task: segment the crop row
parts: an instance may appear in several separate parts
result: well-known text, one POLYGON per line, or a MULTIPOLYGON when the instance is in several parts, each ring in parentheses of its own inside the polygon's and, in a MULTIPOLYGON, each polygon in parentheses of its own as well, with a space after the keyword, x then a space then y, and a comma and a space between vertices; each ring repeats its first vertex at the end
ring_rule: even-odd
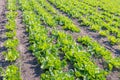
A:
POLYGON ((80 32, 80 30, 69 18, 59 14, 56 14, 58 12, 55 13, 54 12, 55 10, 53 12, 54 14, 50 14, 49 15, 49 11, 54 10, 50 8, 52 10, 48 10, 48 12, 45 8, 44 10, 44 6, 48 6, 45 4, 41 3, 41 1, 39 0, 40 3, 37 3, 34 1, 33 0, 31 5, 34 4, 36 5, 32 7, 36 7, 34 10, 42 17, 44 17, 40 19, 44 21, 43 22, 49 26, 56 27, 58 25, 62 26, 64 28, 62 29, 69 30, 70 30, 74 32, 80 32))
MULTIPOLYGON (((41 23, 38 17, 40 17, 34 13, 32 7, 30 12, 30 6, 35 6, 35 4, 30 5, 28 6, 29 2, 27 1, 19 0, 23 8, 24 6, 22 5, 27 5, 26 7, 29 7, 29 10, 27 10, 27 8, 23 11, 24 15, 24 21, 27 26, 29 34, 29 38, 31 45, 30 49, 32 50, 34 55, 37 57, 38 61, 41 65, 41 68, 45 70, 45 74, 44 72, 41 76, 41 80, 48 79, 69 79, 74 80, 75 76, 74 78, 75 74, 76 76, 77 77, 85 75, 85 72, 83 75, 82 73, 79 69, 78 66, 81 65, 81 67, 82 69, 88 71, 90 74, 93 69, 93 73, 89 75, 89 78, 93 78, 92 77, 91 75, 95 75, 96 73, 94 72, 97 68, 99 74, 99 70, 96 65, 92 62, 91 62, 90 58, 86 56, 88 54, 84 54, 86 52, 79 51, 79 49, 75 47, 78 47, 74 40, 73 40, 71 36, 68 35, 63 32, 57 31, 55 30, 51 32, 51 37, 48 36, 48 31, 42 24, 41 26, 42 21, 41 23), (72 61, 70 62, 75 61, 73 62, 74 66, 74 70, 72 69, 71 69, 68 71, 64 72, 63 69, 65 66, 66 68, 67 63, 66 59, 72 61), (80 56, 81 58, 83 54, 84 56, 85 59, 89 61, 89 64, 84 60, 80 58, 81 62, 81 64, 80 61, 76 61, 78 60, 76 59, 80 60, 79 59, 80 56), (65 59, 60 60, 59 54, 64 54, 65 59), (94 68, 91 70, 86 68, 90 68, 90 64, 94 68), (83 66, 83 69, 82 66, 83 65, 85 65, 87 66, 83 66), (62 76, 63 74, 64 76, 64 77, 62 76), (72 58, 73 56, 73 60, 72 58), (54 41, 56 42, 53 42, 54 41), (70 51, 72 52, 69 52, 70 51), (74 53, 76 54, 73 54, 74 53)), ((86 76, 87 78, 87 75, 86 76)))
MULTIPOLYGON (((50 26, 48 22, 45 20, 43 20, 47 17, 44 15, 52 15, 44 10, 46 9, 40 6, 43 5, 44 5, 44 7, 50 6, 49 4, 45 3, 45 0, 39 1, 41 0, 28 0, 30 1, 19 0, 19 2, 21 5, 21 10, 23 10, 23 20, 26 25, 27 30, 29 34, 29 41, 31 45, 30 48, 30 50, 32 50, 35 57, 37 58, 38 62, 41 66, 41 67, 44 71, 43 75, 42 73, 41 76, 41 80, 50 79, 57 80, 55 79, 60 79, 60 80, 64 79, 68 79, 72 80, 77 79, 89 79, 106 80, 105 77, 108 73, 105 71, 99 68, 91 58, 92 55, 90 53, 92 52, 86 52, 81 44, 77 44, 72 37, 72 36, 65 33, 61 31, 59 31, 53 28, 55 30, 50 31, 42 24, 45 23, 49 25, 47 26, 50 26), (70 68, 68 67, 73 66, 70 68)), ((93 42, 92 41, 88 36, 88 43, 86 40, 84 43, 84 38, 79 38, 78 41, 86 44, 89 43, 92 48, 95 45, 99 47, 95 47, 96 48, 91 50, 96 53, 94 54, 98 56, 100 55, 105 59, 105 61, 108 61, 108 59, 112 59, 111 53, 104 48, 99 49, 97 48, 100 47, 102 47, 97 43, 96 43, 92 45, 93 42), (105 53, 101 53, 104 52, 105 50, 105 53)), ((53 12, 56 14, 55 10, 52 8, 47 9, 51 12, 53 12)), ((109 67, 110 71, 112 69, 111 66, 114 66, 113 63, 110 63, 108 64, 110 68, 109 67)), ((51 18, 50 18, 51 20, 53 19, 51 18)), ((85 45, 88 46, 90 45, 85 45)), ((118 64, 117 66, 119 66, 118 64)))
MULTIPOLYGON (((112 69, 111 67, 113 67, 113 66, 117 67, 117 68, 120 67, 119 61, 120 61, 119 58, 112 59, 112 53, 110 51, 106 50, 105 48, 100 45, 98 43, 94 41, 92 42, 91 38, 87 37, 86 36, 83 38, 83 42, 84 44, 88 44, 87 46, 89 47, 90 45, 89 44, 91 44, 91 47, 90 48, 92 48, 91 53, 92 53, 92 55, 96 55, 97 57, 100 57, 106 60, 103 61, 107 62, 107 65, 109 65, 107 67, 109 66, 110 71, 112 69), (84 40, 86 40, 84 41, 84 40), (93 54, 93 53, 95 53, 93 54), (111 69, 110 68, 111 68, 111 69)), ((55 9, 52 6, 50 6, 50 4, 46 0, 43 0, 41 1, 41 0, 38 0, 38 2, 40 2, 45 9, 48 9, 49 8, 49 12, 54 13, 54 14, 57 14, 58 12, 54 13, 55 12, 55 9)), ((79 40, 82 39, 82 38, 79 38, 79 40)))
POLYGON ((5 41, 4 46, 8 49, 6 50, 8 51, 3 53, 5 57, 6 60, 10 61, 14 61, 18 58, 19 54, 19 52, 17 50, 18 43, 18 39, 16 37, 16 18, 18 13, 17 13, 16 9, 13 9, 13 8, 16 4, 16 0, 8 0, 8 7, 7 8, 9 11, 6 15, 8 21, 6 25, 5 25, 7 32, 6 33, 6 37, 9 38, 5 41), (12 5, 14 6, 9 6, 12 5))
POLYGON ((100 10, 108 12, 111 14, 113 14, 117 16, 119 16, 120 14, 120 12, 119 7, 120 9, 119 2, 120 4, 119 0, 110 0, 112 1, 107 0, 101 1, 103 0, 97 1, 99 0, 94 0, 88 1, 90 0, 84 0, 83 2, 88 4, 94 7, 99 7, 100 10), (108 5, 108 3, 109 3, 109 4, 108 5), (114 6, 113 7, 113 5, 114 5, 114 6))
MULTIPOLYGON (((15 61, 19 56, 19 53, 17 49, 18 44, 19 42, 17 38, 16 37, 16 20, 17 14, 18 14, 16 10, 17 10, 16 4, 16 0, 7 0, 7 7, 8 13, 6 15, 7 20, 7 24, 5 26, 7 32, 5 33, 7 38, 7 39, 4 43, 4 45, 7 50, 8 51, 3 52, 4 57, 6 58, 4 59, 10 62, 11 62, 15 61)), ((16 65, 12 64, 12 65, 7 66, 6 70, 2 69, 1 71, 3 78, 3 80, 21 80, 20 75, 19 69, 16 65)))
POLYGON ((56 5, 56 7, 68 14, 70 16, 74 18, 78 18, 81 25, 82 26, 87 27, 89 26, 88 30, 89 29, 93 31, 98 32, 101 36, 106 37, 107 37, 108 40, 112 45, 120 43, 120 34, 119 30, 120 26, 119 27, 120 23, 119 25, 120 21, 119 23, 120 20, 119 17, 105 12, 104 10, 104 12, 99 10, 96 8, 92 7, 81 1, 77 0, 76 1, 72 0, 68 0, 70 1, 66 0, 62 1, 62 0, 57 1, 53 0, 48 0, 55 5, 56 5), (74 5, 72 2, 74 1, 74 5))
POLYGON ((119 57, 113 58, 112 53, 111 52, 107 50, 96 42, 91 39, 90 37, 86 36, 82 37, 79 37, 78 39, 78 43, 79 41, 82 45, 87 46, 88 50, 91 54, 93 56, 99 59, 100 58, 104 60, 104 62, 108 65, 104 67, 108 70, 108 71, 113 69, 114 68, 120 68, 120 64, 119 61, 120 63, 120 58, 119 57))

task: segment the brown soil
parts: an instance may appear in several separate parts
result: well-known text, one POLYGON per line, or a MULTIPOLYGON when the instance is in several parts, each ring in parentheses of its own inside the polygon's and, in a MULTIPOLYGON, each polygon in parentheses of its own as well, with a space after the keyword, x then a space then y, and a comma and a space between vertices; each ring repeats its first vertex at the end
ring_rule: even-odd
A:
POLYGON ((114 71, 112 72, 107 76, 107 80, 120 80, 120 73, 118 71, 114 71))
POLYGON ((18 49, 20 53, 20 57, 17 61, 18 65, 19 64, 21 72, 22 79, 25 80, 39 80, 40 75, 42 71, 41 71, 40 67, 37 62, 37 61, 34 56, 33 56, 31 51, 28 50, 29 43, 28 38, 28 33, 26 33, 25 25, 23 24, 22 23, 22 13, 19 9, 18 11, 18 16, 16 20, 17 26, 17 37, 19 41, 19 44, 18 49))
MULTIPOLYGON (((2 53, 2 52, 6 51, 5 47, 3 45, 4 41, 8 38, 5 37, 5 31, 6 33, 5 26, 6 20, 5 15, 5 11, 6 9, 5 8, 6 0, 0 0, 0 67, 4 68, 9 65, 9 62, 5 61, 3 56, 2 53)), ((0 74, 0 80, 2 80, 2 76, 0 74)))
POLYGON ((2 56, 2 52, 6 51, 6 49, 3 44, 7 39, 5 36, 6 28, 5 30, 5 25, 7 21, 5 15, 6 9, 5 8, 6 0, 0 0, 0 4, 1 2, 0 7, 0 66, 4 67, 5 66, 7 65, 5 60, 4 59, 3 54, 2 56))
POLYGON ((5 35, 6 30, 5 29, 5 22, 6 24, 5 17, 5 2, 6 4, 5 0, 0 0, 0 62, 1 60, 3 57, 2 58, 2 53, 5 49, 3 45, 3 42, 6 40, 5 35))

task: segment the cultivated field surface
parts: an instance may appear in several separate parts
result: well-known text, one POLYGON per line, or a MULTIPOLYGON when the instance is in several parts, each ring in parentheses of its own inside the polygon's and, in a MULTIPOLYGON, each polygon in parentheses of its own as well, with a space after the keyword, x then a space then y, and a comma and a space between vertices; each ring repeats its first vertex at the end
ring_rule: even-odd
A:
POLYGON ((120 80, 120 0, 0 0, 0 80, 120 80))

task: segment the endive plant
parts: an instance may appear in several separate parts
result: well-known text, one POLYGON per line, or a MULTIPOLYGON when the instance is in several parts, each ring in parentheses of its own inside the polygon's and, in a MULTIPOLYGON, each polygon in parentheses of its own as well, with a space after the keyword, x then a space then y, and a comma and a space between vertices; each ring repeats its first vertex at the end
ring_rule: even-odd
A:
POLYGON ((18 67, 14 65, 9 65, 11 66, 8 66, 6 70, 4 75, 3 76, 3 80, 22 80, 22 79, 20 75, 20 71, 18 67))

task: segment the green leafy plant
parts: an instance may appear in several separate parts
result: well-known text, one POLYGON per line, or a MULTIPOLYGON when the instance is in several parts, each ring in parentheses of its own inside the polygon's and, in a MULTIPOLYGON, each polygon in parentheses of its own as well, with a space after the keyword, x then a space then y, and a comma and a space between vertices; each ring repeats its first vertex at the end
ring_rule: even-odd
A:
POLYGON ((4 68, 0 67, 0 76, 3 72, 3 69, 4 68))
POLYGON ((74 75, 73 77, 74 73, 73 70, 71 70, 67 72, 65 72, 57 70, 52 70, 54 71, 43 73, 41 76, 41 80, 47 80, 45 79, 50 80, 48 79, 53 80, 74 80, 74 75))
POLYGON ((16 26, 15 21, 11 21, 12 22, 8 22, 6 25, 6 29, 11 30, 9 31, 15 30, 16 26))
POLYGON ((99 31, 99 34, 104 37, 107 37, 109 35, 109 31, 107 30, 103 30, 99 31))
POLYGON ((12 10, 13 11, 17 10, 17 8, 15 4, 16 4, 16 0, 7 0, 8 3, 7 8, 8 10, 12 10))
POLYGON ((99 31, 101 27, 97 25, 92 25, 91 27, 90 25, 90 30, 97 31, 99 31))
POLYGON ((5 41, 4 45, 6 48, 13 49, 17 47, 18 45, 18 41, 19 43, 18 39, 7 39, 9 40, 5 41))
POLYGON ((14 65, 9 65, 11 66, 8 66, 5 72, 3 80, 22 80, 20 76, 20 71, 18 67, 14 65))
POLYGON ((117 58, 114 58, 110 60, 110 64, 114 65, 112 66, 119 69, 120 67, 120 62, 119 64, 120 60, 120 57, 115 57, 117 58))
POLYGON ((3 52, 4 57, 5 55, 5 60, 10 61, 11 61, 11 62, 16 60, 19 56, 19 52, 15 49, 8 49, 7 52, 3 52))
POLYGON ((119 40, 115 38, 117 37, 112 36, 108 36, 108 40, 111 42, 109 43, 113 45, 116 44, 118 41, 119 40))
POLYGON ((91 44, 91 38, 88 37, 90 36, 84 36, 82 37, 78 37, 77 41, 83 44, 83 45, 87 45, 91 44))
POLYGON ((14 38, 16 35, 16 31, 10 31, 5 33, 7 38, 14 38))
POLYGON ((19 52, 17 51, 17 47, 19 43, 18 39, 16 37, 16 18, 18 14, 17 9, 16 2, 17 4, 16 0, 8 0, 8 6, 7 4, 8 14, 7 12, 6 16, 8 20, 7 24, 5 26, 7 30, 6 34, 5 32, 7 38, 8 38, 4 43, 5 48, 6 48, 8 49, 4 52, 3 53, 3 54, 5 58, 5 60, 10 61, 11 61, 11 62, 16 60, 19 56, 19 52))

